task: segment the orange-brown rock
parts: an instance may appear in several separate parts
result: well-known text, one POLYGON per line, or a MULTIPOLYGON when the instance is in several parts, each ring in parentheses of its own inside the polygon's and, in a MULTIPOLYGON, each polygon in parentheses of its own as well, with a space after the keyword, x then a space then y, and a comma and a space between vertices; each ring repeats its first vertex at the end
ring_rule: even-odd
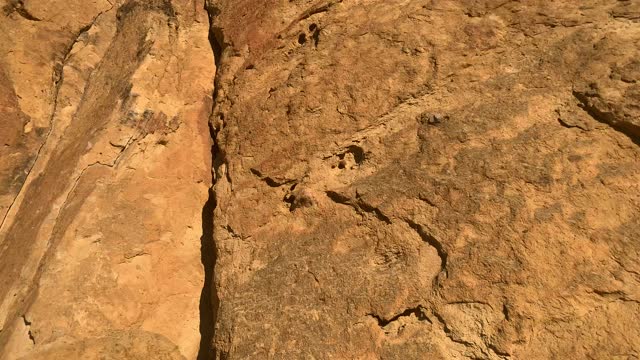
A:
POLYGON ((0 90, 0 359, 574 359, 637 359, 640 355, 640 96, 640 3, 632 0, 541 1, 537 0, 125 0, 59 1, 1 0, 0 90))
POLYGON ((199 308, 203 279, 200 249, 203 204, 207 201, 210 184, 211 140, 206 123, 211 110, 215 67, 208 39, 208 18, 203 6, 189 1, 130 1, 115 3, 107 1, 43 2, 7 1, 0 25, 10 41, 3 42, 1 66, 2 108, 7 115, 2 126, 2 225, 0 236, 0 358, 151 358, 195 358, 200 348, 199 308))
POLYGON ((640 9, 635 1, 293 1, 209 1, 220 53, 215 113, 211 121, 217 132, 214 235, 218 250, 216 281, 219 304, 214 344, 219 359, 305 358, 366 359, 494 359, 637 358, 640 350, 640 268, 637 263, 640 247, 640 151, 639 112, 640 9))

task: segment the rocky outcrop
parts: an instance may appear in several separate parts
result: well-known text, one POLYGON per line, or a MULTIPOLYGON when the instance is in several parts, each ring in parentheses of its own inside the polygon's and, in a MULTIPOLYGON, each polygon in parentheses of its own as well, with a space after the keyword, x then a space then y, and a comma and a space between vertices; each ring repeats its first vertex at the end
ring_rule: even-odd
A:
POLYGON ((637 358, 640 354, 640 268, 636 262, 640 253, 640 119, 640 7, 636 1, 372 0, 368 1, 316 0, 130 0, 54 1, 3 0, 0 27, 7 41, 0 42, 0 277, 0 359, 124 358, 129 359, 298 359, 458 359, 637 358))
POLYGON ((106 1, 46 2, 7 1, 1 25, 9 41, 2 44, 2 110, 8 114, 2 126, 2 219, 0 242, 0 358, 97 358, 106 354, 118 358, 148 358, 152 352, 162 358, 195 358, 200 343, 199 312, 203 273, 201 262, 202 211, 210 185, 210 138, 207 123, 212 104, 214 61, 208 38, 208 17, 202 6, 188 1, 128 1, 117 4, 106 1))
POLYGON ((378 358, 382 359, 631 358, 638 356, 639 269, 636 264, 640 226, 637 67, 640 33, 637 5, 630 1, 549 2, 545 1, 249 1, 231 2, 210 0, 209 11, 215 15, 214 29, 221 52, 213 126, 216 130, 215 239, 218 250, 216 281, 219 302, 214 345, 218 358, 378 358))

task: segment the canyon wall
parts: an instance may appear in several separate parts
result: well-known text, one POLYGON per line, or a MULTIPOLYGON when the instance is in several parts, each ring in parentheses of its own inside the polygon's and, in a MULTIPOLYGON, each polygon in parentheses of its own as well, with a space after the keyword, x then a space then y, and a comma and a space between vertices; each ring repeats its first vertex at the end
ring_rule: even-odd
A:
POLYGON ((216 133, 214 234, 218 253, 215 275, 219 304, 214 344, 219 359, 303 358, 308 359, 587 359, 635 358, 639 357, 640 269, 637 262, 640 246, 640 61, 640 3, 632 1, 454 1, 396 0, 374 1, 209 1, 215 37, 221 52, 212 122, 216 133))
POLYGON ((211 139, 206 122, 211 111, 215 65, 208 38, 209 20, 201 3, 158 0, 115 2, 91 1, 7 2, 0 25, 3 33, 1 68, 2 144, 0 181, 2 185, 0 259, 0 358, 50 359, 131 358, 195 358, 200 348, 200 300, 204 273, 201 261, 202 212, 211 182, 211 139))
POLYGON ((640 355, 640 111, 640 3, 632 0, 545 1, 541 0, 125 0, 59 1, 2 0, 0 67, 0 359, 566 359, 637 359, 640 355))

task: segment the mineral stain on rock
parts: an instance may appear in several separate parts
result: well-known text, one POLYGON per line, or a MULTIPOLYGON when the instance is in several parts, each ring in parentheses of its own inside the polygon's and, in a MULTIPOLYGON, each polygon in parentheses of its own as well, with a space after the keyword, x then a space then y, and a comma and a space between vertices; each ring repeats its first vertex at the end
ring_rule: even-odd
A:
POLYGON ((374 0, 370 1, 144 0, 48 1, 0 0, 0 114, 0 359, 124 358, 129 359, 459 359, 636 358, 640 352, 640 266, 640 196, 639 97, 640 7, 635 1, 374 0))

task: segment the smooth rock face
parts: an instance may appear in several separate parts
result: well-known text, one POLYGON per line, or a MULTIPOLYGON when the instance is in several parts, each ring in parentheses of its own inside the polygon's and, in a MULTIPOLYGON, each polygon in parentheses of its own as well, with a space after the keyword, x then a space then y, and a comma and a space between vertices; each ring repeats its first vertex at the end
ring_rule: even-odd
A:
POLYGON ((544 1, 464 0, 114 0, 66 1, 0 0, 0 185, 0 359, 584 359, 635 359, 640 357, 640 104, 640 2, 629 0, 544 1))
POLYGON ((215 65, 208 37, 209 21, 203 6, 188 1, 132 0, 112 4, 107 1, 6 2, 0 25, 11 41, 3 42, 0 80, 3 117, 1 170, 3 220, 0 237, 0 359, 137 358, 191 359, 197 356, 200 341, 199 308, 204 273, 201 262, 202 211, 211 185, 211 141, 207 121, 211 111, 215 65))

